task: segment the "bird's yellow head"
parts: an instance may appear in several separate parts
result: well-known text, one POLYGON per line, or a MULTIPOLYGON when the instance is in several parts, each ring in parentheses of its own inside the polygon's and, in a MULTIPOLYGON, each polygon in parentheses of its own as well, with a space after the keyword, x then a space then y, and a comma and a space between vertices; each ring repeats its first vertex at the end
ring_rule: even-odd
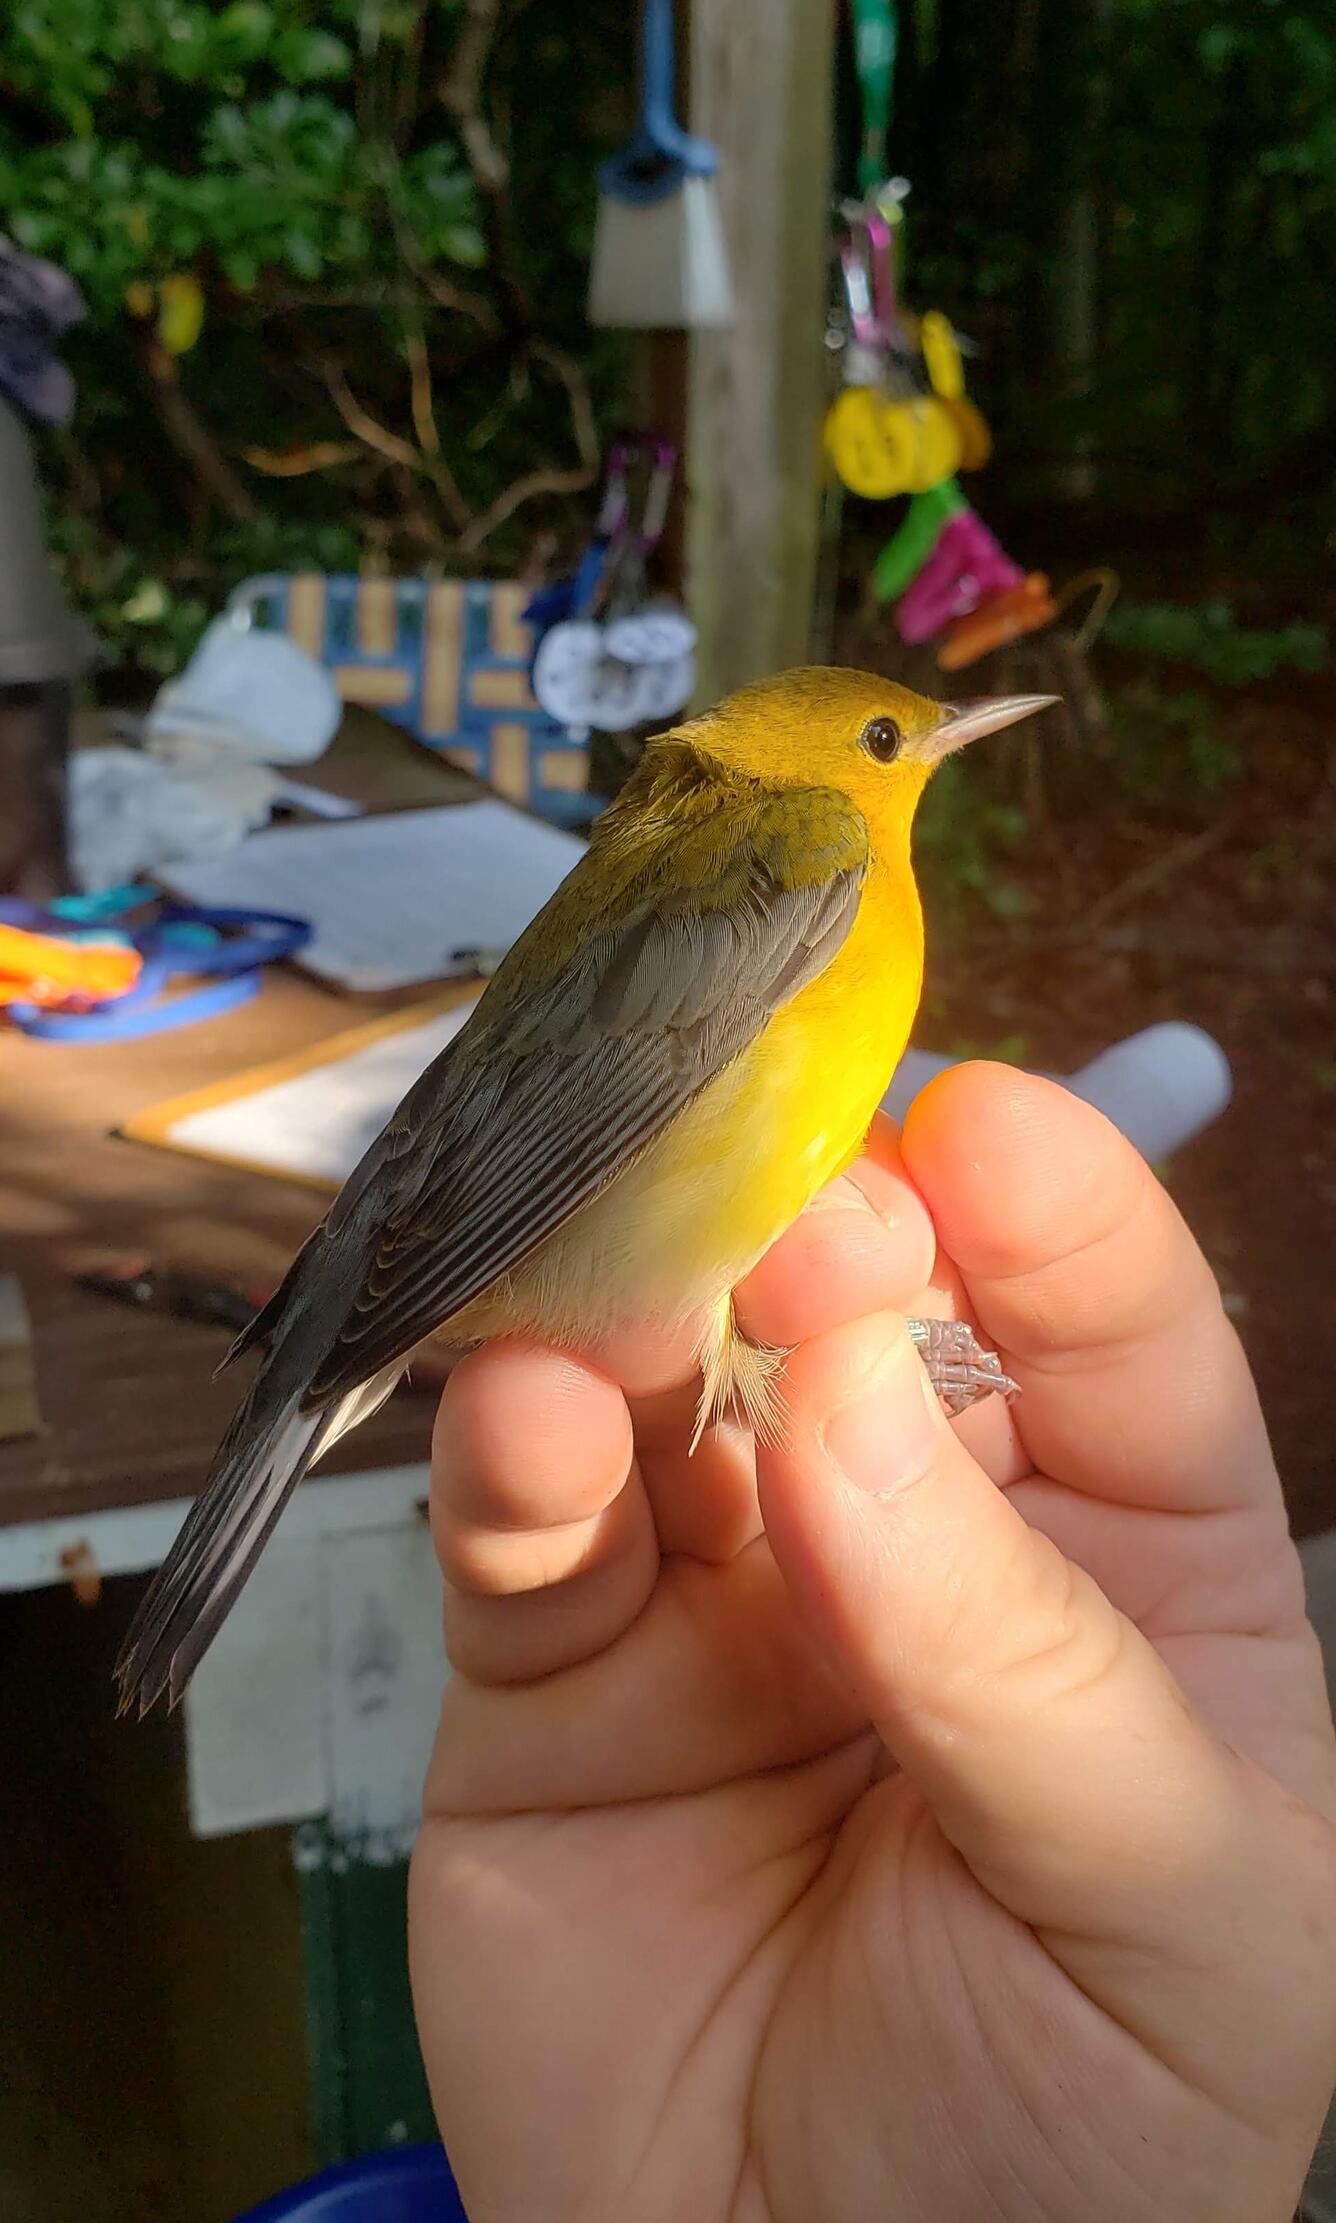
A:
POLYGON ((873 829, 901 821, 907 829, 932 770, 967 742, 1029 716, 1058 699, 1047 695, 996 697, 945 705, 876 675, 836 667, 802 667, 739 690, 714 709, 677 730, 676 736, 734 775, 770 786, 830 787, 849 795, 873 829))

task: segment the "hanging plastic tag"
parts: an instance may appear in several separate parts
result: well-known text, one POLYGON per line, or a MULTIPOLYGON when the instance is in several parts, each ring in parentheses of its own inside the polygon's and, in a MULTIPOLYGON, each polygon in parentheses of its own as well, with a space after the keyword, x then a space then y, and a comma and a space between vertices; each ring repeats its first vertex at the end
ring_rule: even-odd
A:
POLYGON ((947 521, 929 557, 896 607, 896 623, 903 639, 911 645, 930 639, 952 622, 973 612, 982 602, 1019 586, 1024 576, 973 511, 965 508, 947 521))
POLYGON ((926 491, 951 477, 961 467, 962 453, 960 434, 953 418, 935 397, 927 397, 907 405, 914 415, 917 432, 917 466, 910 490, 918 492, 926 491))
POLYGON ((1055 618, 1059 611, 1045 573, 1029 573, 1016 585, 980 603, 976 610, 948 626, 935 657, 938 667, 945 672, 964 669, 988 653, 1020 637, 1041 629, 1055 618))
MULTIPOLYGON (((825 447, 837 474, 848 490, 866 499, 885 500, 901 494, 923 492, 948 480, 963 463, 963 436, 955 415, 936 395, 923 395, 909 360, 909 337, 900 314, 896 288, 894 227, 880 201, 870 208, 845 206, 847 232, 841 248, 840 262, 851 343, 846 354, 844 389, 831 404, 824 425, 825 447)), ((955 342, 945 319, 938 317, 952 346, 955 342)), ((898 211, 900 196, 888 197, 888 205, 898 211)))
POLYGON ((933 489, 914 495, 898 528, 876 558, 872 575, 874 592, 879 603, 895 599, 908 588, 929 557, 947 521, 967 506, 954 479, 949 479, 933 489))
POLYGON ((973 402, 963 395, 952 399, 943 399, 940 404, 950 417, 956 429, 960 446, 960 469, 977 470, 986 464, 992 453, 992 436, 986 420, 973 402))
POLYGON ((697 636, 695 626, 675 599, 662 591, 650 596, 647 586, 648 563, 664 529, 677 457, 676 447, 666 440, 644 437, 620 445, 614 454, 626 496, 611 542, 602 588, 604 653, 625 665, 676 665, 693 654, 697 636), (632 464, 643 461, 646 469, 645 490, 638 524, 633 520, 629 484, 632 464))
POLYGON ((919 343, 930 382, 935 393, 945 399, 957 399, 963 395, 965 388, 963 367, 959 345, 949 319, 939 310, 924 311, 919 321, 919 343))
POLYGON ((676 661, 693 653, 697 638, 697 628, 681 607, 668 596, 659 596, 645 603, 639 609, 609 620, 603 629, 607 652, 622 662, 633 664, 659 664, 676 661))
POLYGON ((532 677, 533 692, 543 709, 561 725, 586 728, 592 724, 588 706, 592 690, 592 675, 604 657, 602 629, 594 620, 573 618, 557 622, 544 635, 535 654, 532 677))
POLYGON ((991 433, 980 411, 966 396, 961 348, 949 319, 939 310, 926 311, 919 320, 918 340, 932 389, 944 414, 952 421, 959 447, 959 468, 971 470, 983 467, 992 452, 991 433))
POLYGON ((840 248, 841 274, 850 338, 844 365, 845 384, 826 413, 823 444, 838 476, 850 491, 869 500, 887 499, 906 488, 907 458, 886 437, 882 427, 885 408, 886 340, 874 301, 870 246, 864 212, 850 207, 845 212, 848 228, 840 248))
POLYGON ((583 729, 618 733, 673 714, 687 702, 695 684, 694 657, 690 654, 649 662, 627 662, 609 653, 604 628, 592 620, 569 619, 551 628, 540 644, 534 663, 533 688, 540 705, 560 724, 583 729))
POLYGON ((893 0, 853 0, 855 64, 860 85, 863 129, 859 157, 859 186, 862 193, 871 193, 884 176, 899 28, 893 0))
POLYGON ((825 446, 839 478, 850 491, 866 499, 883 500, 908 490, 913 460, 912 434, 906 442, 903 425, 897 442, 894 419, 888 432, 886 422, 889 412, 884 396, 873 387, 845 386, 828 411, 825 426, 825 446))

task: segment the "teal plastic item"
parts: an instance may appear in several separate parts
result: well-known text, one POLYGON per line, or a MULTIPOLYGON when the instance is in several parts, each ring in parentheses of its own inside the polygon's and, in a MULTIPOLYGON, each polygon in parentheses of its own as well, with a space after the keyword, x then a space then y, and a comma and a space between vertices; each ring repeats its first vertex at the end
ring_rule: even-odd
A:
POLYGON ((858 164, 859 194, 870 196, 886 178, 888 142, 892 108, 893 83, 899 40, 899 23, 895 0, 853 0, 855 59, 862 97, 863 131, 858 164))
POLYGON ((133 909, 158 900, 161 890, 146 884, 133 883, 91 893, 63 896, 54 899, 50 906, 52 912, 67 920, 92 924, 117 917, 133 909))
POLYGON ((236 2219, 236 2223, 469 2223, 443 2150, 439 2145, 420 2145, 395 2149, 337 2165, 285 2191, 236 2219))

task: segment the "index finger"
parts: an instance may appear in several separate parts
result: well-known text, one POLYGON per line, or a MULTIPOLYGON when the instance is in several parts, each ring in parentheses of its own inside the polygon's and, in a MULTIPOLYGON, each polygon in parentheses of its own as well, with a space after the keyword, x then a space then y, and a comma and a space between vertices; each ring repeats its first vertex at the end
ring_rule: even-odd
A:
POLYGON ((943 1247, 957 1263, 985 1340, 995 1344, 1025 1392, 1013 1409, 1028 1451, 1042 1472, 1082 1492, 1129 1505, 1203 1512, 1278 1500, 1278 1483, 1251 1375, 1208 1264, 1165 1190, 1142 1158, 1105 1118, 1056 1084, 1000 1066, 969 1064, 940 1075, 911 1106, 901 1138, 904 1162, 934 1217, 943 1247))

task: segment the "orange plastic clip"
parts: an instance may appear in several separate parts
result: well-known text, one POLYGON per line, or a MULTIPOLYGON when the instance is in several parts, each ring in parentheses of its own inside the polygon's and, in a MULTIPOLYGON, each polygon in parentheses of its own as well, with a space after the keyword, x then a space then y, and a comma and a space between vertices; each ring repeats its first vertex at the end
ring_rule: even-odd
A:
POLYGON ((942 671, 960 670, 974 663, 990 651, 1048 624, 1058 614, 1047 575, 1038 572, 1030 574, 1020 584, 985 602, 968 615, 954 621, 943 634, 935 660, 942 671))
POLYGON ((139 951, 121 944, 44 935, 0 922, 0 1005, 27 1001, 47 1008, 78 999, 101 1001, 123 995, 135 986, 143 966, 139 951))

